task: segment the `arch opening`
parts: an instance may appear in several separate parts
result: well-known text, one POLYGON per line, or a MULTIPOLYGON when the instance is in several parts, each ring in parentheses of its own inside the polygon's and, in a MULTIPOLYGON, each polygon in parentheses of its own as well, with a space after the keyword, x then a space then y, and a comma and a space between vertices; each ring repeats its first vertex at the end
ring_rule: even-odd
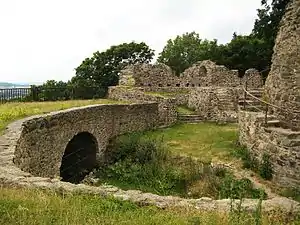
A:
POLYGON ((63 181, 74 183, 78 183, 84 179, 84 177, 90 173, 96 165, 96 155, 98 151, 98 144, 96 138, 91 134, 87 132, 83 132, 74 136, 68 144, 65 150, 64 154, 62 158, 62 163, 60 169, 60 176, 63 181))
POLYGON ((201 66, 199 69, 199 72, 200 76, 207 76, 207 70, 205 66, 201 66))

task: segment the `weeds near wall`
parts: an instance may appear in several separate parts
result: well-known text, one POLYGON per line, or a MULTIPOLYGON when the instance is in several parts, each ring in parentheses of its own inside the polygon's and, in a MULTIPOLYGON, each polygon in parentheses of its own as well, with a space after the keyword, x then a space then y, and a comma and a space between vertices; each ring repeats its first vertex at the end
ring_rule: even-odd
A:
POLYGON ((243 168, 250 169, 258 174, 263 178, 267 180, 271 180, 273 176, 273 171, 272 164, 270 160, 270 155, 264 153, 260 162, 254 157, 246 147, 240 147, 237 147, 234 153, 234 155, 242 159, 243 163, 243 168))
POLYGON ((233 177, 225 168, 221 167, 214 168, 208 163, 201 162, 191 158, 172 155, 164 143, 163 138, 156 138, 138 133, 118 137, 111 144, 108 158, 110 163, 107 166, 99 168, 95 176, 100 179, 100 183, 108 183, 126 189, 136 189, 161 195, 176 195, 184 197, 203 197, 203 196, 215 198, 241 198, 245 197, 252 198, 259 198, 259 190, 253 188, 251 181, 246 179, 238 180, 233 177))

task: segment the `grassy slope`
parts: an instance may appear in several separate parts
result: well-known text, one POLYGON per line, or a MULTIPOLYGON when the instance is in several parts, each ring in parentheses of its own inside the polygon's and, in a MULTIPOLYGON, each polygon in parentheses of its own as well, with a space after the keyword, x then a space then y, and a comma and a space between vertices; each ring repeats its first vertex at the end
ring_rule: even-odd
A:
POLYGON ((233 124, 225 125, 217 125, 213 123, 203 122, 205 123, 193 124, 179 124, 172 127, 151 132, 147 132, 146 135, 154 136, 158 137, 162 136, 164 140, 173 152, 183 154, 187 154, 191 156, 198 157, 204 161, 218 160, 227 161, 233 159, 232 154, 235 147, 235 143, 237 139, 237 125, 233 124))
MULTIPOLYGON (((112 199, 102 199, 98 197, 78 195, 74 196, 64 196, 43 191, 20 189, 0 188, 0 224, 134 224, 232 224, 254 224, 254 218, 250 216, 242 216, 238 222, 236 214, 232 217, 227 215, 211 213, 196 212, 192 210, 182 209, 159 210, 153 207, 139 207, 132 203, 126 202, 122 202, 112 199)), ((221 158, 228 157, 231 150, 234 147, 233 142, 236 138, 236 125, 227 125, 222 128, 213 124, 207 123, 201 124, 185 124, 179 125, 163 130, 155 131, 152 135, 160 136, 164 134, 165 139, 175 152, 184 153, 203 158, 221 158)), ((110 103, 116 103, 115 101, 101 100, 94 100, 55 102, 23 103, 11 103, 0 105, 0 130, 3 130, 8 123, 26 116, 74 107, 93 104, 110 103)), ((273 218, 274 224, 289 224, 281 222, 281 216, 278 214, 268 216, 273 218)), ((270 224, 266 217, 263 224, 270 224)))
MULTIPOLYGON (((171 209, 163 210, 153 207, 141 207, 129 202, 120 201, 113 199, 104 199, 96 196, 80 195, 73 196, 71 195, 59 195, 54 193, 38 190, 14 189, 0 188, 0 224, 79 224, 128 224, 132 225, 155 224, 170 224, 174 225, 179 224, 207 224, 238 225, 255 224, 255 216, 241 214, 239 219, 236 214, 231 216, 220 213, 211 213, 196 211, 189 209, 171 209)), ((282 216, 278 213, 274 215, 267 215, 273 219, 265 217, 262 224, 288 224, 287 222, 283 223, 282 216)))
POLYGON ((0 132, 11 122, 17 119, 24 118, 24 117, 39 114, 41 114, 53 111, 61 110, 69 108, 82 106, 96 104, 110 104, 118 103, 120 102, 106 99, 98 99, 96 100, 76 100, 66 101, 44 102, 39 102, 21 103, 23 102, 17 103, 12 103, 0 104, 0 132))

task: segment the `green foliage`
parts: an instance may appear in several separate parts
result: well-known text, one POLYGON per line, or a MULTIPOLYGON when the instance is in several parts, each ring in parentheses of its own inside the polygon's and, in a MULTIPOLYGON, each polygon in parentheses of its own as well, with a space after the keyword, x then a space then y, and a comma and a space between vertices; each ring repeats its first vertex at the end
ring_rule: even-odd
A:
POLYGON ((254 157, 252 156, 250 152, 246 147, 238 146, 235 150, 234 155, 242 159, 243 163, 243 168, 248 169, 250 169, 256 172, 258 172, 259 164, 258 160, 254 157))
POLYGON ((295 187, 293 188, 286 188, 282 190, 281 190, 280 194, 283 196, 294 199, 296 201, 300 202, 300 189, 299 187, 295 187))
POLYGON ((65 193, 61 195, 53 192, 43 190, 31 189, 4 188, 0 186, 0 224, 8 225, 13 224, 98 224, 147 225, 151 225, 155 224, 160 225, 194 225, 198 224, 213 225, 239 225, 260 224, 269 225, 267 224, 278 225, 284 224, 286 225, 299 224, 299 218, 294 218, 289 214, 287 215, 279 211, 265 214, 261 212, 260 208, 257 209, 255 214, 241 210, 238 214, 235 210, 229 214, 216 211, 209 212, 209 211, 183 207, 179 208, 171 208, 161 209, 151 206, 140 206, 128 201, 123 201, 111 198, 105 198, 95 195, 69 194, 65 193), (254 223, 259 220, 262 223, 254 223))
POLYGON ((216 53, 218 45, 216 40, 212 41, 204 40, 200 39, 199 35, 195 31, 190 33, 186 33, 180 36, 179 35, 173 40, 171 39, 167 41, 167 43, 162 52, 161 52, 157 61, 166 64, 172 68, 176 75, 178 75, 193 64, 195 62, 207 59, 212 59, 218 53, 216 53))
POLYGON ((110 162, 108 166, 102 166, 95 175, 100 179, 100 183, 105 182, 118 186, 124 189, 137 189, 162 195, 177 195, 185 197, 196 197, 209 196, 215 198, 226 198, 230 196, 235 197, 239 196, 246 197, 257 197, 259 191, 253 188, 251 182, 247 182, 243 180, 236 180, 228 174, 225 168, 221 167, 212 168, 210 164, 200 162, 188 157, 182 157, 172 156, 161 139, 149 138, 137 132, 136 134, 123 136, 114 140, 111 145, 108 158, 110 162))
POLYGON ((261 177, 267 180, 271 180, 272 178, 273 172, 272 165, 270 161, 270 155, 266 154, 263 154, 262 159, 261 165, 260 165, 259 169, 259 173, 261 177))
POLYGON ((170 153, 164 146, 161 140, 145 138, 141 138, 141 134, 136 133, 136 134, 125 136, 115 140, 111 147, 110 153, 108 157, 112 164, 105 168, 103 167, 98 170, 97 176, 105 180, 109 180, 113 183, 126 189, 139 187, 138 188, 145 191, 151 191, 158 194, 168 195, 169 194, 176 194, 183 186, 185 181, 183 178, 182 172, 175 167, 169 164, 168 160, 170 153))
POLYGON ((253 188, 253 186, 252 182, 248 179, 244 178, 239 180, 234 179, 231 175, 227 175, 223 181, 220 186, 220 198, 243 199, 241 198, 254 198, 258 199, 261 197, 261 193, 263 193, 263 200, 267 197, 266 193, 262 190, 257 189, 253 188))
POLYGON ((227 44, 221 48, 219 54, 223 56, 221 59, 217 59, 217 62, 226 66, 231 69, 238 69, 240 76, 244 75, 245 71, 250 68, 255 68, 261 71, 265 69, 269 64, 272 53, 269 47, 264 40, 255 37, 251 35, 247 36, 239 35, 234 35, 232 40, 227 44))
POLYGON ((246 147, 237 147, 234 153, 235 155, 236 156, 242 159, 243 163, 243 168, 251 169, 253 171, 257 173, 263 178, 267 180, 271 180, 272 178, 273 172, 272 165, 270 161, 270 157, 269 155, 265 153, 263 154, 261 162, 258 161, 250 152, 246 147))
POLYGON ((108 49, 106 51, 100 52, 99 51, 95 52, 91 58, 86 58, 76 69, 76 75, 72 78, 71 83, 77 86, 90 86, 88 85, 106 87, 116 85, 118 81, 119 72, 126 66, 131 64, 142 63, 149 63, 152 59, 154 55, 154 51, 149 48, 144 42, 138 43, 132 42, 130 43, 124 43, 116 46, 112 46, 108 49))

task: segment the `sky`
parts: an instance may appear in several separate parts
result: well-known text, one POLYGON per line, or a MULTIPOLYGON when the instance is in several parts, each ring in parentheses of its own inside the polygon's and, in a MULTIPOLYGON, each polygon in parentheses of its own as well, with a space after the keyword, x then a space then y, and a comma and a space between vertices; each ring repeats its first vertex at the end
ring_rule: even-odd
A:
POLYGON ((19 83, 37 83, 52 79, 66 81, 75 75, 75 69, 86 58, 92 56, 93 52, 107 50, 110 46, 133 41, 146 43, 155 50, 156 56, 160 53, 168 40, 184 33, 194 31, 200 34, 201 39, 217 39, 219 43, 226 43, 231 40, 233 32, 240 34, 250 34, 257 14, 256 9, 260 7, 261 0, 110 0, 106 1, 102 0, 0 0, 0 81, 19 83))

